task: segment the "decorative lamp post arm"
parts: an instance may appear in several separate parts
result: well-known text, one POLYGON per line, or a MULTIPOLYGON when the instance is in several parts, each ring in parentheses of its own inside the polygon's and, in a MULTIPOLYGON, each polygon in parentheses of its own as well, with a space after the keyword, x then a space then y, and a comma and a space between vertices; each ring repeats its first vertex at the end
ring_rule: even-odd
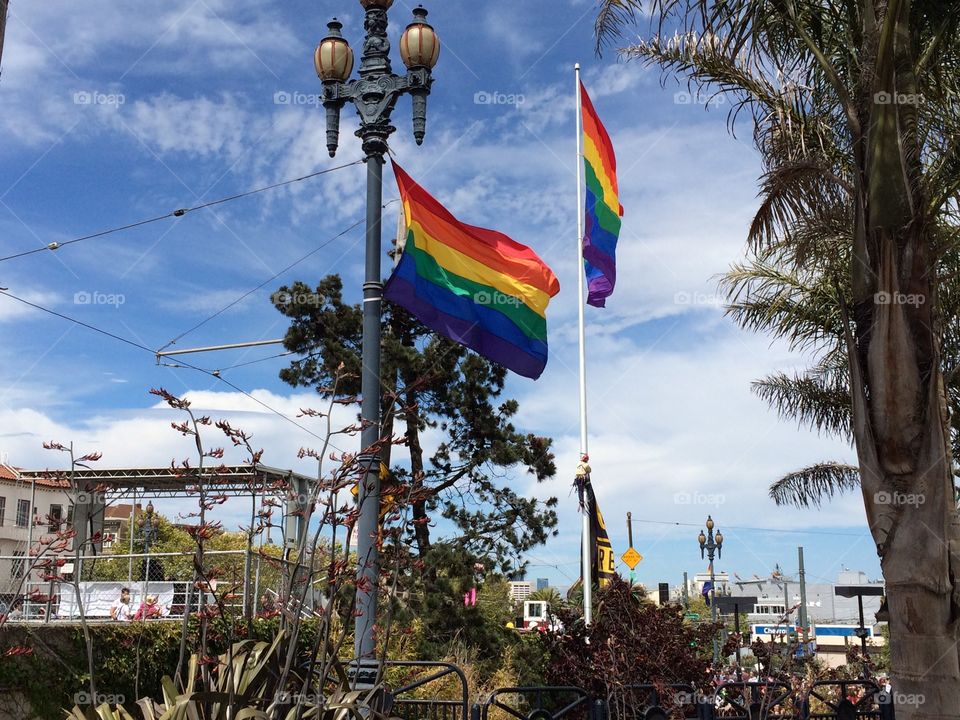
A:
POLYGON ((432 83, 432 76, 428 68, 419 68, 408 73, 407 80, 407 91, 412 95, 413 132, 416 144, 422 145, 426 131, 426 119, 427 101, 432 83))
POLYGON ((326 112, 326 144, 330 158, 335 157, 339 142, 340 116, 341 109, 347 100, 341 96, 340 89, 344 86, 336 81, 325 81, 323 90, 322 103, 326 112))
POLYGON ((328 34, 317 46, 314 56, 315 69, 323 84, 322 103, 326 111, 327 135, 327 149, 332 158, 335 154, 338 146, 339 138, 340 110, 351 97, 345 82, 349 77, 353 68, 353 52, 341 34, 342 24, 334 18, 328 25, 328 34))

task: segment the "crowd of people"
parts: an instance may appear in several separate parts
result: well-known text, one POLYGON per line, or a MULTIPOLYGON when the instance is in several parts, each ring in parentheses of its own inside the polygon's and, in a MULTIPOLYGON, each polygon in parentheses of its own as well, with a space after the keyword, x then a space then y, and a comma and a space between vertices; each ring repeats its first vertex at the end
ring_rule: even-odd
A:
MULTIPOLYGON (((109 606, 108 614, 111 621, 124 622, 141 620, 160 619, 170 616, 171 608, 167 605, 161 603, 157 594, 147 593, 138 606, 133 603, 130 587, 122 587, 119 595, 109 606)), ((24 601, 19 599, 11 603, 9 609, 0 608, 0 615, 4 615, 9 620, 46 620, 46 608, 33 606, 28 617, 25 610, 24 601)), ((269 594, 262 594, 256 609, 257 618, 271 618, 280 614, 280 608, 275 598, 269 594)), ((53 619, 58 616, 52 611, 49 618, 53 619)))
POLYGON ((170 608, 159 603, 158 596, 154 594, 147 594, 136 610, 132 611, 131 600, 131 594, 129 588, 123 587, 120 595, 112 604, 110 608, 110 618, 117 621, 143 620, 167 617, 170 608))
POLYGON ((712 676, 713 694, 710 699, 721 716, 726 712, 737 712, 746 707, 757 704, 768 707, 781 706, 785 707, 800 701, 816 704, 828 703, 834 707, 845 700, 857 708, 866 700, 880 701, 891 693, 891 685, 888 677, 881 675, 864 680, 830 680, 831 685, 815 687, 815 682, 827 678, 815 678, 808 674, 792 673, 768 674, 749 669, 739 669, 734 667, 723 669, 712 676))
MULTIPOLYGON (((117 621, 145 620, 168 617, 171 608, 159 603, 158 596, 154 594, 148 594, 134 612, 131 602, 131 592, 129 588, 123 587, 119 596, 111 605, 109 613, 111 619, 117 621)), ((268 593, 261 596, 259 604, 258 617, 269 618, 279 614, 279 608, 273 598, 268 593)))

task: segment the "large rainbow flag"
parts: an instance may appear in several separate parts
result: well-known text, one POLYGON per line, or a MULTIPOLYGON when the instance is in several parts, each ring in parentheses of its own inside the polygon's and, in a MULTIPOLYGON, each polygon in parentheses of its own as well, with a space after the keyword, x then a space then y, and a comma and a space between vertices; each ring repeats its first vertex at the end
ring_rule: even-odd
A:
POLYGON ((483 356, 521 375, 535 379, 543 372, 547 359, 547 333, 545 313, 549 300, 559 292, 559 283, 555 275, 533 250, 498 232, 462 223, 412 179, 394 162, 393 167, 402 200, 406 229, 405 242, 400 260, 383 291, 387 299, 403 307, 436 332, 468 347, 483 356))
POLYGON ((580 83, 580 89, 583 124, 583 148, 586 186, 585 219, 585 234, 583 240, 583 254, 588 285, 588 304, 598 307, 604 307, 606 298, 612 294, 616 280, 615 254, 623 210, 619 202, 615 155, 611 141, 593 106, 585 87, 580 83))

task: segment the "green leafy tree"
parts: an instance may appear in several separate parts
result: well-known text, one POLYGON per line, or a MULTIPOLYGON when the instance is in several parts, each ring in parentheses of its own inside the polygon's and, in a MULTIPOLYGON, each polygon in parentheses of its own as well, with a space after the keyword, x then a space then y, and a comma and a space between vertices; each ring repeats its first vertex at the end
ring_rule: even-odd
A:
MULTIPOLYGON (((158 535, 150 548, 151 553, 177 553, 173 556, 161 556, 151 560, 150 579, 185 581, 191 580, 193 571, 191 553, 195 542, 186 529, 173 523, 161 513, 154 513, 152 521, 158 535)), ((130 523, 123 523, 115 541, 100 558, 84 563, 93 580, 127 581, 130 575, 130 563, 128 558, 111 556, 130 554, 130 523)), ((209 555, 207 559, 207 571, 221 583, 239 588, 236 592, 242 592, 245 563, 245 555, 238 552, 228 555, 209 555)), ((279 589, 280 575, 277 563, 282 553, 281 547, 266 543, 263 548, 255 547, 251 559, 251 574, 260 553, 260 588, 279 589)), ((247 532, 225 531, 214 534, 207 543, 207 550, 247 551, 247 532)), ((133 554, 145 553, 143 525, 144 519, 141 513, 134 523, 133 554)), ((134 582, 142 581, 145 571, 143 559, 134 559, 132 573, 134 582)))
MULTIPOLYGON (((960 705, 960 662, 957 619, 960 615, 960 529, 955 504, 944 346, 957 332, 957 316, 950 311, 955 279, 943 273, 956 246, 960 159, 960 111, 960 4, 954 0, 841 0, 767 2, 760 0, 652 0, 647 10, 660 32, 623 51, 733 100, 732 123, 739 114, 752 119, 754 140, 765 165, 760 207, 748 234, 753 249, 767 252, 771 273, 793 273, 821 302, 801 305, 774 303, 756 318, 758 326, 803 347, 822 350, 808 394, 817 395, 820 388, 849 387, 850 429, 857 450, 859 479, 868 521, 885 576, 890 614, 892 671, 898 692, 926 698, 924 704, 897 707, 898 717, 958 717, 960 705), (835 334, 821 336, 824 312, 835 334)), ((611 38, 640 8, 639 0, 604 0, 598 21, 599 41, 611 38)), ((848 469, 824 466, 813 479, 825 487, 851 481, 848 469)), ((816 408, 827 423, 841 396, 830 392, 816 408)))
MULTIPOLYGON (((171 522, 167 517, 159 513, 154 513, 152 521, 156 532, 156 538, 150 547, 150 553, 176 553, 177 556, 157 558, 151 561, 151 579, 189 580, 192 575, 191 559, 185 556, 192 551, 194 542, 187 531, 171 522), (160 568, 155 567, 154 563, 159 563, 160 568)), ((91 579, 116 581, 127 580, 130 571, 128 558, 111 559, 110 555, 121 555, 130 554, 130 523, 123 523, 116 539, 101 559, 85 562, 86 566, 90 567, 91 579)), ((133 554, 142 554, 146 551, 143 528, 144 516, 140 513, 133 524, 133 554)), ((142 580, 144 575, 143 559, 133 559, 133 581, 142 580)))
MULTIPOLYGON (((556 473, 550 439, 518 431, 512 423, 519 403, 501 397, 506 374, 505 369, 430 331, 402 309, 388 302, 384 304, 382 352, 383 437, 392 437, 396 426, 403 427, 403 443, 409 455, 403 462, 391 463, 391 447, 384 447, 384 462, 392 469, 392 482, 408 489, 411 511, 409 534, 421 560, 425 560, 435 539, 431 531, 433 514, 439 513, 453 524, 464 547, 477 556, 495 558, 505 569, 518 562, 523 551, 542 543, 556 530, 555 497, 542 502, 519 495, 506 480, 508 471, 518 467, 542 482, 556 473), (425 444, 425 434, 437 440, 425 444)), ((344 366, 347 375, 336 391, 343 402, 356 402, 360 391, 362 312, 360 306, 343 303, 341 278, 333 274, 324 278, 313 288, 301 282, 282 287, 272 298, 277 309, 292 321, 285 338, 285 347, 301 356, 280 372, 280 377, 291 385, 313 387, 321 394, 328 395, 339 367, 344 366)))
POLYGON ((406 576, 403 582, 407 602, 395 604, 394 617, 399 627, 417 625, 418 656, 422 658, 439 658, 455 655, 466 655, 477 658, 476 662, 486 674, 493 672, 501 661, 505 648, 517 641, 515 632, 507 626, 514 618, 508 581, 499 574, 477 569, 482 566, 481 559, 455 542, 437 541, 427 556, 425 572, 406 576), (476 588, 476 604, 466 604, 465 597, 472 588, 476 588))

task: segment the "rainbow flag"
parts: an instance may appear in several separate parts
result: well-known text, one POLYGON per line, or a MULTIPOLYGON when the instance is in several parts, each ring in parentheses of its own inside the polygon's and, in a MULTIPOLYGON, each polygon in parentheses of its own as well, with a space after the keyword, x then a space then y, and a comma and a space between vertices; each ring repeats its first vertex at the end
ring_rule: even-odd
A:
POLYGON ((585 233, 583 240, 583 254, 588 287, 588 304, 598 307, 604 307, 606 298, 612 294, 616 280, 615 254, 623 210, 618 199, 618 186, 616 174, 616 159, 611 141, 596 112, 582 81, 580 87, 583 129, 583 148, 586 184, 585 233))
POLYGON ((412 179, 394 162, 393 167, 400 191, 407 230, 401 258, 384 289, 385 298, 403 307, 434 331, 521 375, 536 379, 543 372, 547 359, 547 333, 545 313, 549 300, 559 292, 559 283, 555 275, 533 250, 498 232, 462 223, 412 179))

